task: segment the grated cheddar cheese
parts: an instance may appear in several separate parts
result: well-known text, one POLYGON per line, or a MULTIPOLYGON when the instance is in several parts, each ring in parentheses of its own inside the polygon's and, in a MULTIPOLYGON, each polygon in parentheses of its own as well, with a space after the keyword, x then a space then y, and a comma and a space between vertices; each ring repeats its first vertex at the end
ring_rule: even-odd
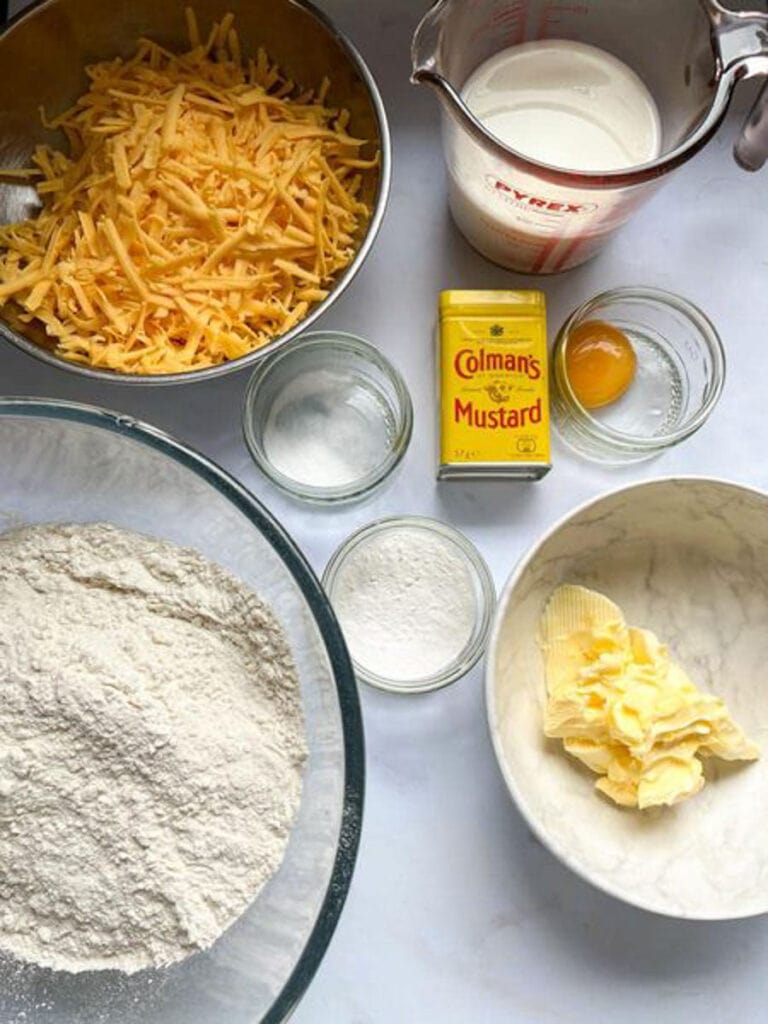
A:
POLYGON ((186 11, 191 50, 178 56, 143 38, 133 59, 105 61, 87 68, 91 86, 72 108, 46 125, 63 130, 69 142, 69 154, 42 145, 35 150, 32 169, 0 172, 8 181, 34 181, 43 207, 35 218, 0 228, 0 308, 13 301, 20 321, 41 323, 63 358, 127 374, 169 374, 200 369, 242 356, 290 329, 326 297, 335 278, 355 257, 356 241, 372 212, 361 197, 363 178, 379 161, 360 157, 364 141, 348 134, 349 112, 326 106, 328 79, 314 92, 300 92, 260 50, 255 59, 243 61, 231 14, 224 17, 202 41, 193 11, 186 11))

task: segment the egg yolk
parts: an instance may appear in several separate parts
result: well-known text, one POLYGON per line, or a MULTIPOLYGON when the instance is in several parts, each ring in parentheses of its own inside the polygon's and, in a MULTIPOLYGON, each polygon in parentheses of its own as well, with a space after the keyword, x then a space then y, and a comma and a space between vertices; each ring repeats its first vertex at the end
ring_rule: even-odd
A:
POLYGON ((636 356, 630 341, 622 331, 606 322, 598 321, 586 321, 575 328, 568 336, 565 355, 566 371, 573 393, 582 406, 588 409, 594 409, 616 402, 627 390, 636 374, 636 356))

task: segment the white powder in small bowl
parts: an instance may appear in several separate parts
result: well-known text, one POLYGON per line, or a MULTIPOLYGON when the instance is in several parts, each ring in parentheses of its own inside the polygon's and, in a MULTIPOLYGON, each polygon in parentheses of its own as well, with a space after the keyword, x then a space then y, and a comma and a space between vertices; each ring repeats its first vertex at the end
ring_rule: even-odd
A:
POLYGON ((481 595, 476 571, 469 558, 456 541, 427 521, 403 520, 376 527, 352 544, 340 561, 330 583, 331 599, 354 662, 365 674, 402 684, 416 684, 442 676, 466 651, 476 633, 481 595))

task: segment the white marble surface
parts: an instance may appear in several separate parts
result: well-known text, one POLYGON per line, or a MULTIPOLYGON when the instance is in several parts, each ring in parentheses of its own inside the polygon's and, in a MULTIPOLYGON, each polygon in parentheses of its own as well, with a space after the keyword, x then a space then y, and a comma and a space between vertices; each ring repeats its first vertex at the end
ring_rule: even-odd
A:
MULTIPOLYGON (((359 861, 348 903, 329 952, 295 1018, 296 1024, 573 1024, 713 1019, 722 1024, 763 1022, 768 1002, 768 919, 705 926, 657 918, 600 894, 567 870, 535 841, 507 796, 488 741, 479 669, 447 691, 413 699, 363 692, 368 751, 367 806, 359 861)), ((324 324, 368 336, 396 361, 412 389, 416 410, 416 434, 401 475, 368 506, 333 512, 310 511, 281 498, 256 472, 239 437, 239 404, 246 379, 238 374, 212 384, 143 392, 87 383, 8 348, 0 353, 0 392, 57 396, 108 406, 145 418, 196 446, 238 476, 281 517, 318 570, 350 530, 379 515, 410 512, 442 516, 467 532, 489 561, 500 587, 518 558, 541 532, 580 501, 624 482, 664 474, 703 472, 768 486, 764 384, 768 377, 768 170, 753 178, 737 169, 729 155, 738 120, 731 120, 705 153, 666 186, 613 246, 596 261, 560 279, 545 280, 552 330, 582 299, 611 286, 640 282, 677 290, 703 306, 721 329, 730 362, 725 396, 707 427, 687 444, 653 463, 622 472, 594 468, 557 449, 554 470, 541 484, 435 485, 431 333, 439 288, 524 285, 526 281, 486 264, 469 249, 447 220, 435 102, 408 84, 408 48, 411 29, 426 4, 421 0, 323 0, 323 5, 357 41, 381 84, 393 127, 395 155, 393 198, 379 241, 355 284, 327 317, 324 324)))

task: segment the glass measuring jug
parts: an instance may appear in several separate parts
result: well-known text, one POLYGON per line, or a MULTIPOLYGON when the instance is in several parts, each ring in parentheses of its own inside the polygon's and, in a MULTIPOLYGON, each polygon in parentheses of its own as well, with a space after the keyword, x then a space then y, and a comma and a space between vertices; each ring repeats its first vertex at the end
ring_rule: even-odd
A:
MULTIPOLYGON (((749 77, 768 76, 768 13, 727 8, 715 0, 565 0, 438 0, 418 25, 412 44, 413 82, 433 86, 441 102, 444 151, 448 174, 449 204, 458 227, 476 249, 497 264, 525 273, 557 273, 590 259, 672 171, 684 164, 711 139, 725 116, 736 83, 749 77), (535 161, 506 145, 486 129, 464 102, 461 91, 468 78, 482 63, 501 50, 528 42, 550 39, 569 40, 599 48, 621 60, 645 82, 658 108, 661 124, 660 156, 640 166, 608 172, 578 172, 535 161)), ((747 170, 758 170, 768 157, 768 85, 758 98, 736 144, 735 158, 747 170)))

